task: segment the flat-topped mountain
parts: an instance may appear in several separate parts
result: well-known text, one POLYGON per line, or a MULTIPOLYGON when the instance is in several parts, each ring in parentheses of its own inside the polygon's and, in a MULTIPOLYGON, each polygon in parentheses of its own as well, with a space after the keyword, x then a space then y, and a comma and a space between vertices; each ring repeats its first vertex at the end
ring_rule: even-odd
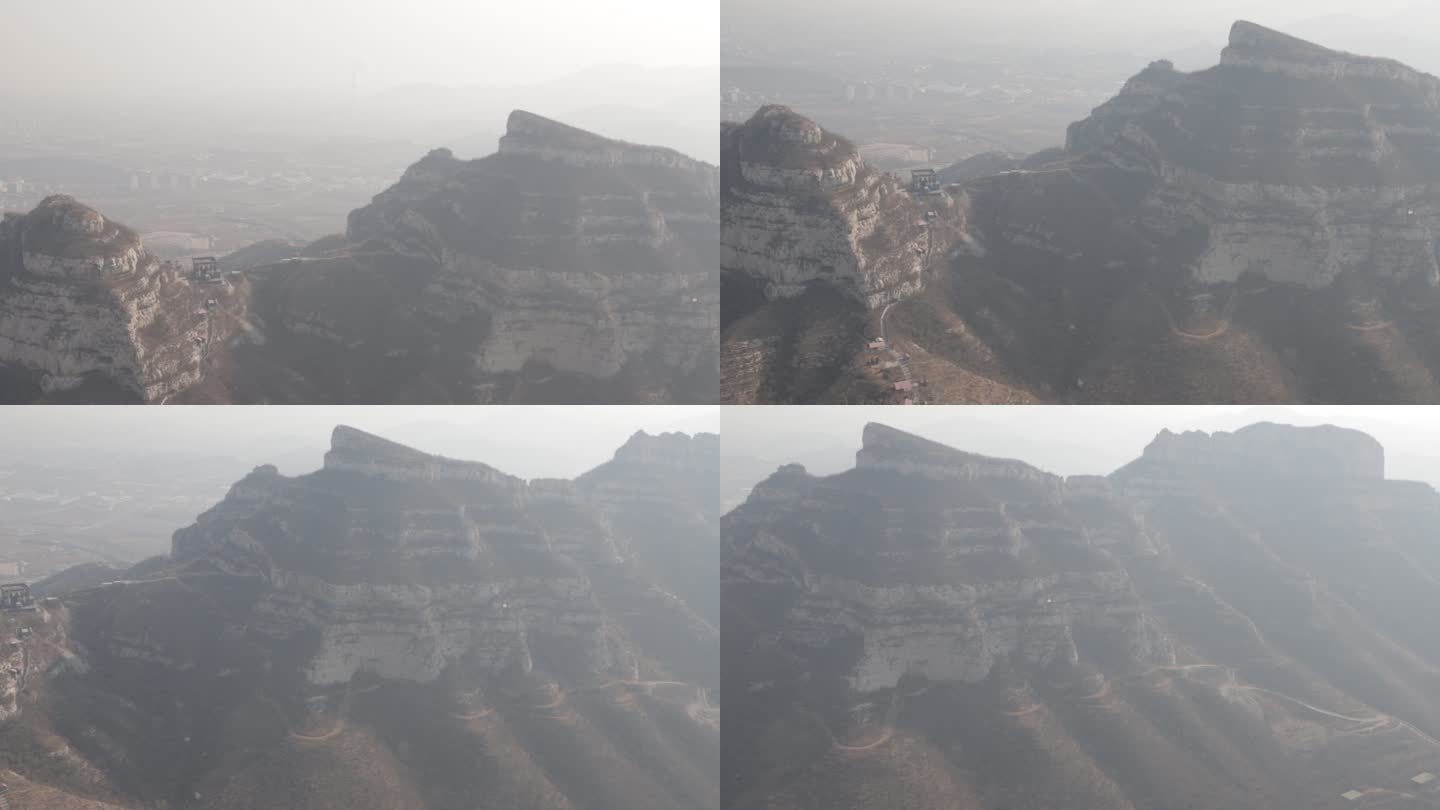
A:
POLYGON ((1022 462, 984 457, 874 424, 866 427, 854 470, 820 478, 795 465, 782 467, 722 521, 723 679, 732 696, 724 717, 723 808, 1101 808, 1346 807, 1348 792, 1422 806, 1438 789, 1423 778, 1440 755, 1440 703, 1435 699, 1440 648, 1416 620, 1440 607, 1440 551, 1430 535, 1440 512, 1440 495, 1427 485, 1384 479, 1383 448, 1356 430, 1259 424, 1231 433, 1161 433, 1138 460, 1108 476, 1056 477, 1022 462))
MULTIPOLYGON (((5 227, 6 285, 0 292, 0 316, 0 363, 21 381, 0 386, 7 400, 28 401, 90 375, 126 389, 142 401, 215 402, 715 402, 717 386, 719 169, 668 149, 607 139, 524 111, 515 111, 495 155, 463 161, 444 148, 431 151, 367 206, 350 213, 345 236, 313 248, 268 248, 247 254, 280 258, 201 289, 173 270, 162 284, 133 234, 93 212, 65 216, 43 231, 31 221, 49 220, 51 203, 5 227), (103 316, 70 301, 80 281, 69 276, 61 289, 45 274, 71 254, 111 262, 109 275, 130 277, 116 320, 126 333, 115 339, 79 325, 103 316), (154 381, 128 382, 127 366, 162 363, 154 381), (134 257, 104 252, 101 245, 131 245, 134 257), (19 247, 21 222, 31 234, 29 250, 19 247)), ((85 291, 101 282, 86 275, 85 291)))
POLYGON ((257 806, 415 808, 713 807, 718 795, 718 605, 713 595, 717 529, 718 436, 636 435, 607 463, 577 480, 523 480, 481 463, 433 456, 345 426, 336 428, 322 470, 292 478, 264 465, 237 482, 224 499, 174 535, 172 553, 104 583, 66 594, 45 609, 40 633, 61 664, 30 676, 34 687, 7 733, 27 750, 64 750, 67 764, 26 778, 124 806, 257 806), (709 588, 699 587, 687 565, 691 557, 709 558, 709 588), (651 484, 663 476, 670 481, 663 504, 651 496, 651 484))
MULTIPOLYGON (((965 167, 941 174, 961 178, 954 192, 964 230, 943 270, 926 274, 922 290, 895 305, 884 319, 884 334, 909 360, 914 377, 928 379, 928 401, 1181 402, 1440 402, 1440 340, 1429 313, 1440 301, 1440 271, 1435 234, 1440 231, 1440 80, 1393 61, 1334 51, 1241 21, 1215 67, 1186 74, 1164 60, 1153 62, 1067 133, 1065 146, 980 177, 965 167)), ((857 397, 855 381, 868 378, 862 344, 852 338, 846 352, 826 361, 831 386, 810 391, 817 398, 857 397)))

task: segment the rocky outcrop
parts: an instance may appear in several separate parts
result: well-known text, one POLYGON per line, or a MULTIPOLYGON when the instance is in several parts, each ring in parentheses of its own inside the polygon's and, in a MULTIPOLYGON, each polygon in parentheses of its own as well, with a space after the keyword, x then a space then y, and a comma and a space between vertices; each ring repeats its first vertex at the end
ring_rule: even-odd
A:
POLYGON ((1342 79, 1374 79, 1412 86, 1428 97, 1432 105, 1440 105, 1440 79, 1408 67, 1394 60, 1368 57, 1334 51, 1247 21, 1237 21, 1232 28, 1229 43, 1222 55, 1221 65, 1244 67, 1291 78, 1331 80, 1342 79))
POLYGON ((797 297, 813 284, 830 285, 872 309, 904 299, 921 288, 931 244, 924 220, 925 209, 905 192, 898 180, 865 165, 854 145, 783 106, 762 107, 748 122, 722 127, 722 164, 725 168, 721 228, 721 269, 753 279, 770 299, 797 297))
POLYGON ((521 110, 516 110, 510 115, 506 133, 499 142, 499 153, 503 155, 518 155, 580 167, 591 167, 612 169, 626 166, 658 168, 692 173, 703 181, 713 180, 715 167, 685 156, 676 150, 659 147, 638 145, 610 139, 521 110))
POLYGON ((387 382, 365 397, 395 398, 394 388, 438 385, 455 401, 563 400, 568 401, 714 401, 718 375, 718 294, 716 247, 719 185, 717 168, 669 150, 611 140, 523 111, 515 111, 496 155, 465 161, 439 148, 408 169, 398 182, 349 217, 345 258, 278 268, 267 274, 266 319, 270 326, 359 367, 378 362, 389 377, 424 376, 387 382), (515 379, 557 377, 550 390, 517 392, 515 379))
POLYGON ((45 400, 90 382, 101 398, 157 401, 199 384, 210 347, 223 344, 231 330, 226 312, 233 297, 231 288, 202 290, 192 285, 175 266, 163 264, 144 249, 137 234, 67 196, 51 196, 26 216, 8 215, 0 225, 0 366, 7 366, 34 380, 34 388, 2 392, 8 401, 45 400), (204 302, 216 297, 216 306, 207 310, 204 302))

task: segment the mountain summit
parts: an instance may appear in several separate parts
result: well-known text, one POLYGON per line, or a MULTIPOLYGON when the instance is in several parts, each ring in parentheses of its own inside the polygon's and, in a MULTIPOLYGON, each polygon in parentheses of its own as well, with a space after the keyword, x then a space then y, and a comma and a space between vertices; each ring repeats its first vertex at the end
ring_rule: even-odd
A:
POLYGON ((0 229, 0 395, 4 401, 337 402, 715 402, 717 386, 718 288, 716 283, 719 169, 669 149, 616 141, 517 109, 495 155, 463 161, 446 148, 430 151, 368 205, 349 213, 344 241, 327 240, 273 264, 248 267, 204 285, 146 255, 134 234, 72 200, 50 199, 28 217, 9 217, 0 229))
MULTIPOLYGON (((1440 219, 1440 80, 1391 60, 1337 52, 1242 20, 1214 67, 1185 73, 1162 59, 1142 69, 1111 99, 1068 128, 1064 149, 1047 150, 1008 169, 948 185, 939 197, 897 192, 905 202, 926 204, 934 264, 905 295, 891 298, 873 315, 813 305, 786 310, 761 290, 726 301, 724 346, 726 401, 898 401, 896 381, 925 380, 927 402, 1440 402, 1440 341, 1430 313, 1440 304, 1440 265, 1434 245, 1440 219), (877 336, 886 337, 895 356, 865 348, 877 336), (885 371, 901 354, 910 357, 900 372, 885 371)), ((727 180, 743 190, 725 201, 723 240, 733 278, 765 281, 771 289, 848 291, 852 286, 826 244, 877 246, 865 254, 898 263, 915 254, 905 241, 866 240, 867 208, 832 229, 802 227, 768 210, 831 211, 828 196, 788 189, 747 196, 727 157, 727 180)))
POLYGON ((1079 810, 1342 806, 1351 792, 1433 798, 1434 788, 1414 778, 1433 771, 1440 720, 1434 639, 1415 619, 1440 609, 1440 553, 1432 539, 1440 495, 1427 485, 1384 479, 1382 447, 1358 431, 1259 424, 1230 433, 1161 433, 1140 458, 1109 476, 1055 477, 1019 461, 985 458, 880 425, 868 425, 855 469, 819 478, 785 465, 722 520, 723 676, 727 693, 722 771, 723 808, 1061 807, 1079 810))
POLYGON ((718 436, 635 437, 614 460, 574 480, 525 481, 484 464, 431 455, 353 428, 338 426, 322 469, 293 478, 264 465, 234 484, 225 498, 174 535, 171 554, 50 602, 36 619, 36 673, 15 723, 7 727, 7 750, 36 751, 46 768, 8 761, 29 780, 79 797, 104 798, 119 806, 190 805, 194 796, 221 810, 269 806, 338 808, 707 808, 717 803, 719 644, 716 581, 718 436), (664 452, 637 454, 636 447, 654 444, 664 452))

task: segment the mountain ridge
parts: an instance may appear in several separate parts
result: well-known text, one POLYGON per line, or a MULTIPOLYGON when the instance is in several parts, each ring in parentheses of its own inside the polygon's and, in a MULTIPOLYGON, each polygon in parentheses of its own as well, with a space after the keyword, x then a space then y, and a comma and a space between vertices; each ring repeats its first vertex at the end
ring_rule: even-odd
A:
POLYGON ((1440 709, 1431 692, 1440 652, 1413 619, 1438 603, 1433 584, 1440 560, 1427 529, 1440 514, 1440 493, 1428 485, 1383 478, 1383 448, 1361 432, 1333 427, 1303 428, 1261 423, 1233 432, 1160 433, 1138 459, 1107 476, 977 475, 973 470, 1035 470, 1022 462, 977 456, 889 428, 867 425, 860 457, 881 450, 909 464, 863 466, 820 478, 784 465, 722 520, 725 684, 735 694, 724 717, 724 808, 927 807, 1221 808, 1236 805, 1344 807, 1351 791, 1431 799, 1431 788, 1414 789, 1439 750, 1440 709))

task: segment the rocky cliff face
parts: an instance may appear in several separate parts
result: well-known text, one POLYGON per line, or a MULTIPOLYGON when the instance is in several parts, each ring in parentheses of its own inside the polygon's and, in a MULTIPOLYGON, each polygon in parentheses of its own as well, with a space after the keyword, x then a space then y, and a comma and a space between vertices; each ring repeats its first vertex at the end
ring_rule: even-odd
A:
MULTIPOLYGON (((317 685, 344 683, 365 671, 390 679, 430 682, 464 659, 492 676, 531 669, 531 644, 538 635, 563 643, 576 658, 576 669, 603 678, 629 673, 636 654, 623 648, 593 589, 592 576, 620 579, 631 549, 629 536, 612 530, 604 516, 646 490, 642 475, 619 475, 603 489, 588 482, 525 482, 482 464, 434 457, 344 426, 337 428, 322 471, 291 480, 264 466, 236 484, 228 498, 175 537, 174 563, 216 569, 228 576, 261 578, 266 586, 254 610, 276 642, 319 632, 319 645, 305 665, 307 682, 317 685)), ((631 443, 671 442, 682 447, 658 455, 673 462, 672 475, 703 476, 703 465, 687 455, 694 438, 677 436, 635 438, 631 443)), ((666 464, 653 457, 635 464, 643 471, 666 464)), ((690 608, 682 604, 678 612, 699 626, 690 608)), ((704 538, 674 538, 704 545, 704 538)))
POLYGON ((1392 784, 1401 792, 1427 767, 1440 717, 1432 689, 1440 649, 1413 621, 1440 606, 1435 588, 1440 561, 1432 536, 1440 495, 1426 485, 1384 479, 1383 449, 1356 431, 1260 424, 1231 433, 1161 433, 1138 460, 1107 477, 1056 477, 1022 463, 967 454, 881 425, 867 425, 855 469, 822 479, 795 465, 782 467, 722 522, 725 681, 736 695, 726 713, 726 808, 927 806, 1227 807, 1246 795, 1331 803, 1355 785, 1392 784), (1318 777, 1315 768, 1342 753, 1355 768, 1318 777))
POLYGON ((1065 311, 1029 312, 1021 317, 1058 319, 1072 326, 1037 344, 1022 373, 1034 380, 1039 354, 1058 351, 1060 339, 1089 345, 1045 385, 1063 396, 1085 400, 1213 401, 1214 397, 1267 401, 1322 398, 1351 401, 1431 400, 1435 394, 1434 337, 1418 324, 1440 284, 1436 250, 1440 208, 1433 190, 1440 168, 1440 107, 1436 79, 1389 61, 1331 51, 1246 22, 1238 22, 1218 66, 1187 75, 1160 61, 1138 75, 1112 100, 1069 129, 1066 162, 1055 171, 1007 173, 980 183, 974 196, 988 259, 984 272, 1021 278, 1032 296, 1046 289, 1070 302, 1065 311), (1065 210, 1102 211, 1083 228, 1065 225, 1065 210), (1345 357, 1358 354, 1382 372, 1368 381, 1345 357), (1149 380, 1138 368, 1158 361, 1180 371, 1149 380), (1125 336, 1143 332, 1163 344, 1157 349, 1136 349, 1125 336))
POLYGON ((1092 547, 1080 522, 1066 513, 1064 481, 1021 463, 966 454, 877 424, 867 425, 853 472, 818 480, 798 467, 784 468, 757 488, 749 503, 726 517, 722 581, 740 590, 755 583, 793 587, 788 615, 778 623, 801 657, 822 657, 832 648, 856 650, 847 679, 856 694, 895 689, 905 676, 967 684, 983 682, 1000 663, 1041 669, 1078 663, 1077 631, 1108 636, 1140 666, 1169 662, 1168 640, 1151 632, 1125 569, 1092 547))
MULTIPOLYGON (((343 425, 336 428, 322 470, 292 479, 265 465, 235 484, 225 499, 175 535, 169 561, 66 596, 73 653, 87 670, 47 686, 55 701, 93 702, 72 745, 136 799, 153 800, 155 787, 223 796, 222 807, 253 805, 254 793, 238 788, 249 768, 287 771, 292 766, 221 756, 235 734, 255 735, 255 722, 272 727, 250 743, 263 757, 337 737, 362 746, 360 760, 294 763, 319 808, 339 794, 313 787, 334 776, 382 765, 418 746, 474 748, 463 767, 432 768, 387 780, 373 806, 454 807, 454 796, 487 796, 481 806, 570 807, 566 794, 586 794, 603 807, 702 807, 718 789, 709 759, 719 751, 713 692, 719 679, 717 612, 687 576, 687 558, 715 554, 718 509, 711 505, 718 475, 718 436, 635 435, 610 462, 574 481, 525 481, 480 463, 435 457, 343 425), (183 729, 210 757, 174 767, 174 740, 132 723, 114 707, 134 704, 183 729), (160 682, 168 702, 151 702, 160 682), (660 740, 662 753, 637 740, 660 740)), ((45 714, 68 736, 70 716, 57 709, 45 714)))
POLYGON ((923 223, 924 209, 906 194, 897 180, 865 165, 854 145, 785 107, 773 106, 760 109, 747 123, 722 128, 722 164, 726 167, 721 238, 721 271, 742 275, 760 286, 768 299, 797 297, 815 283, 832 285, 872 309, 902 299, 921 288, 930 238, 923 223))
POLYGON ((586 401, 714 401, 717 377, 718 301, 715 243, 718 220, 718 169, 670 150, 613 141, 522 111, 514 112, 496 155, 466 162, 441 148, 411 167, 395 185, 349 216, 347 258, 336 266, 277 267, 266 300, 267 323, 302 342, 319 342, 309 350, 379 366, 384 377, 412 375, 402 386, 439 386, 458 401, 500 401, 547 396, 523 391, 522 381, 559 377, 549 398, 586 401))
POLYGON ((1135 221, 1159 240, 1201 226, 1209 232, 1185 268, 1196 289, 1237 282, 1243 275, 1310 289, 1325 289, 1347 274, 1399 284, 1411 281, 1429 289, 1440 282, 1435 256, 1436 203, 1429 188, 1440 173, 1440 80, 1393 62, 1331 51, 1243 21, 1236 23, 1218 68, 1186 75, 1157 64, 1131 81, 1116 99, 1071 128, 1068 151, 1127 168, 1140 162, 1156 184, 1140 202, 1135 221))
MULTIPOLYGON (((1215 67, 1186 74, 1164 60, 1152 63, 1068 132, 1065 149, 963 183, 964 232, 949 255, 951 268, 888 313, 887 337, 926 361, 935 399, 995 401, 1015 394, 1059 402, 1433 402, 1440 397, 1440 349, 1429 314, 1440 299, 1440 80, 1388 60, 1334 51, 1241 21, 1215 67)), ((757 254, 784 259, 790 247, 747 238, 757 254)), ((770 233, 804 232, 777 224, 770 233)))
POLYGON ((158 401, 199 383, 210 348, 223 344, 229 335, 231 290, 200 290, 175 268, 164 265, 144 249, 137 234, 66 196, 51 196, 26 216, 8 215, 0 225, 0 367, 11 370, 0 399, 8 401, 59 399, 75 396, 105 400, 158 401), (212 309, 206 310, 205 301, 212 297, 225 300, 212 309))
POLYGON ((880 322, 891 306, 918 295, 940 267, 965 228, 967 202, 946 193, 914 197, 899 180, 864 164, 854 145, 785 107, 767 106, 743 124, 722 125, 721 324, 721 401, 732 404, 775 402, 864 401, 875 393, 854 385, 853 362, 858 349, 884 328, 880 322))

